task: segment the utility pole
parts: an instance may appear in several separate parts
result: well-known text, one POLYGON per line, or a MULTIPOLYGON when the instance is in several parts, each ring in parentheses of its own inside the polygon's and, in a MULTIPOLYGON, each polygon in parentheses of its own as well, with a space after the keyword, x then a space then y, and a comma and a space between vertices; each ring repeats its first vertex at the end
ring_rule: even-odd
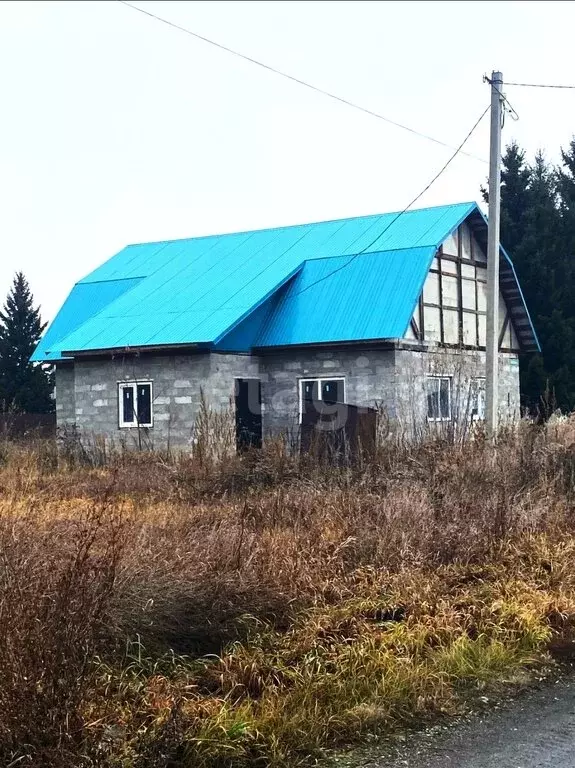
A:
POLYGON ((496 439, 498 424, 498 372, 499 350, 499 260, 501 145, 502 113, 503 100, 502 96, 503 78, 502 73, 493 71, 491 81, 491 109, 490 142, 489 183, 487 270, 487 307, 486 330, 486 428, 488 440, 493 444, 496 439))

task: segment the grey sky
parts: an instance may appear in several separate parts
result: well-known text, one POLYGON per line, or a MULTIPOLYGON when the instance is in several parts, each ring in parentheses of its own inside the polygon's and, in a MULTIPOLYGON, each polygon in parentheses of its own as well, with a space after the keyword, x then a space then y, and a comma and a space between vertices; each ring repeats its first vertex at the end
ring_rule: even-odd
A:
MULTIPOLYGON (((114 2, 18 2, 0 2, 0 238, 0 297, 5 296, 15 269, 24 270, 46 319, 52 318, 75 281, 129 243, 288 224, 401 209, 435 175, 451 151, 307 90, 114 2)), ((135 4, 451 144, 458 145, 488 103, 489 93, 481 75, 496 68, 510 81, 575 83, 572 44, 575 8, 572 2, 173 2, 135 2, 135 4)), ((575 92, 508 88, 507 93, 521 120, 505 122, 504 141, 516 138, 531 154, 541 146, 553 161, 575 131, 575 92)), ((479 198, 479 186, 486 179, 487 165, 460 156, 416 206, 479 198)), ((488 123, 486 118, 466 148, 475 154, 488 157, 488 123)))

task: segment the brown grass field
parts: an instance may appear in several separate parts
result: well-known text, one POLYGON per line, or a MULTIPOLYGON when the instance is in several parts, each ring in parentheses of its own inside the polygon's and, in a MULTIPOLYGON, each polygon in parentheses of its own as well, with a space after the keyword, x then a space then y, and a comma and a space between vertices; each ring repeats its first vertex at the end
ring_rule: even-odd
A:
POLYGON ((525 422, 502 437, 494 463, 480 437, 461 446, 430 439, 417 446, 390 444, 380 447, 375 458, 346 467, 324 466, 308 457, 291 457, 278 441, 260 452, 221 460, 197 449, 193 456, 74 450, 43 441, 31 447, 0 443, 0 762, 3 767, 204 768, 315 765, 331 749, 359 743, 368 733, 383 734, 402 724, 459 710, 466 690, 514 677, 518 670, 549 663, 554 656, 569 655, 575 631, 575 417, 540 426, 525 422))

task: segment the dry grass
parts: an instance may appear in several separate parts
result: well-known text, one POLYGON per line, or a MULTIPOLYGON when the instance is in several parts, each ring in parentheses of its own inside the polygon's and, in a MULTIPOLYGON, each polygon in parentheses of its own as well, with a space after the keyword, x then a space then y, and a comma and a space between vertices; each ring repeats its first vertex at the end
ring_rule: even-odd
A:
POLYGON ((263 452, 230 459, 202 446, 190 457, 118 452, 95 446, 92 451, 66 450, 59 456, 49 442, 30 448, 0 445, 0 761, 1 765, 124 768, 312 765, 327 747, 348 743, 415 717, 456 709, 461 685, 503 678, 519 666, 541 663, 551 651, 570 654, 575 614, 575 495, 575 419, 555 420, 544 428, 526 424, 504 437, 493 465, 479 439, 463 447, 430 442, 417 446, 386 445, 374 460, 339 469, 293 458, 278 441, 263 452))

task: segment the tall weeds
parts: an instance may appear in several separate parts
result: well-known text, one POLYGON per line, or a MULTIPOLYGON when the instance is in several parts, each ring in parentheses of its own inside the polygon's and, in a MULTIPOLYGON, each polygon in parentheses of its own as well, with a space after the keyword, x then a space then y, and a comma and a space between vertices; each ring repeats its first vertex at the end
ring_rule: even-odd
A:
POLYGON ((207 418, 200 447, 187 456, 100 450, 95 458, 78 451, 58 455, 48 442, 31 448, 3 443, 0 457, 0 764, 44 766, 200 767, 310 764, 329 746, 349 742, 416 716, 458 708, 458 685, 502 678, 519 666, 542 661, 551 653, 570 654, 575 623, 574 526, 575 419, 555 419, 545 427, 525 423, 502 437, 495 464, 488 460, 480 437, 462 446, 429 440, 416 446, 386 441, 374 458, 340 468, 292 454, 281 441, 269 443, 264 451, 226 457, 208 447, 219 427, 207 418))

